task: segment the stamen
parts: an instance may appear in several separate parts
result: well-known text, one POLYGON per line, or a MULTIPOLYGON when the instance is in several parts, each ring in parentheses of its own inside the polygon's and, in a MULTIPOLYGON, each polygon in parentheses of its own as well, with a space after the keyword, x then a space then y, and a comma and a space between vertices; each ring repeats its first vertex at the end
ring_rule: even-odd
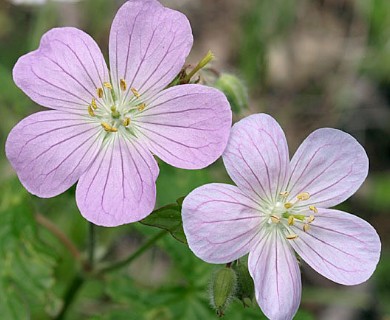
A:
POLYGON ((278 216, 272 215, 271 214, 271 218, 270 216, 272 222, 275 223, 279 223, 280 222, 280 218, 278 216))
POLYGON ((113 127, 109 124, 105 122, 102 122, 101 124, 105 131, 108 132, 117 132, 118 130, 117 128, 113 127))
POLYGON ((309 206, 309 210, 313 211, 314 213, 318 213, 318 209, 314 206, 309 206))
POLYGON ((123 122, 123 126, 125 126, 125 127, 129 125, 130 123, 130 119, 131 118, 128 117, 124 118, 123 122))
POLYGON ((307 200, 310 198, 310 194, 308 192, 304 192, 302 193, 301 193, 297 195, 297 199, 302 201, 307 200))
POLYGON ((310 225, 308 224, 304 224, 303 227, 303 231, 306 232, 309 230, 310 230, 310 225))
POLYGON ((94 117, 95 115, 92 105, 89 105, 88 108, 88 112, 90 116, 94 117))
POLYGON ((96 99, 94 98, 93 97, 91 104, 92 108, 96 110, 98 107, 96 103, 96 99))
POLYGON ((138 105, 138 111, 143 111, 145 109, 146 105, 145 103, 140 103, 142 104, 138 105))
POLYGON ((280 192, 280 196, 284 197, 284 198, 288 197, 289 193, 288 191, 283 191, 285 192, 280 192))
POLYGON ((298 236, 297 234, 289 234, 291 235, 287 235, 286 238, 286 239, 291 240, 293 240, 299 237, 298 236))
POLYGON ((111 90, 112 90, 112 86, 111 83, 107 82, 104 82, 103 85, 105 87, 111 90))
POLYGON ((288 218, 288 225, 291 225, 289 226, 294 225, 294 218, 291 214, 288 218))
POLYGON ((315 220, 315 216, 314 215, 310 215, 308 218, 308 223, 310 223, 314 221, 315 220))
POLYGON ((126 91, 127 87, 127 83, 126 82, 124 79, 120 79, 120 87, 122 91, 126 91))
POLYGON ((139 93, 136 89, 132 87, 131 89, 130 89, 136 98, 140 98, 140 94, 139 93))
POLYGON ((97 88, 97 94, 99 98, 102 98, 103 97, 103 93, 104 93, 102 88, 97 88))
POLYGON ((289 209, 293 207, 293 203, 289 202, 288 202, 284 204, 284 207, 287 209, 289 209))

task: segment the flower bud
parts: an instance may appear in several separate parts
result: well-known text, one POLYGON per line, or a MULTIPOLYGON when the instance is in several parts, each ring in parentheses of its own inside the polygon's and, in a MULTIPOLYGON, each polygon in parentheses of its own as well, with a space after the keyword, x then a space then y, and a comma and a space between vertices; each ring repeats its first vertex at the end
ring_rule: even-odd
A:
POLYGON ((237 276, 237 288, 236 297, 242 301, 244 307, 248 307, 252 306, 252 301, 254 297, 254 284, 253 280, 250 275, 246 263, 242 262, 243 261, 238 261, 234 266, 237 276))
POLYGON ((247 91, 244 85, 241 80, 234 76, 230 74, 225 74, 223 73, 218 79, 215 84, 215 87, 222 91, 226 96, 231 106, 233 112, 238 113, 244 109, 248 109, 248 98, 247 91))
POLYGON ((216 309, 218 316, 223 316, 224 312, 234 296, 236 290, 237 278, 235 271, 232 268, 226 267, 216 271, 213 278, 211 285, 211 302, 212 306, 216 309))

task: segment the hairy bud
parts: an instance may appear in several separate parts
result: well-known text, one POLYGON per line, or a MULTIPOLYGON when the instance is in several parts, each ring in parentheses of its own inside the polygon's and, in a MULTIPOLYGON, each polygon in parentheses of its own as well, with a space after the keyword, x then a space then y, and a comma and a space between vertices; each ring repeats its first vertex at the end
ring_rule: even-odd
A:
POLYGON ((254 297, 254 284, 253 280, 250 275, 246 263, 242 262, 243 261, 239 261, 233 265, 236 272, 237 278, 237 288, 236 297, 242 301, 244 307, 248 307, 252 306, 252 301, 254 297))
POLYGON ((223 73, 218 79, 215 84, 215 87, 221 90, 226 96, 231 106, 233 112, 238 113, 244 109, 248 109, 248 98, 247 91, 244 85, 240 79, 230 74, 223 73))
POLYGON ((237 277, 235 272, 232 268, 226 267, 216 271, 213 276, 211 287, 211 302, 212 306, 216 309, 218 316, 223 316, 225 311, 227 307, 230 303, 235 294, 237 283, 237 277))

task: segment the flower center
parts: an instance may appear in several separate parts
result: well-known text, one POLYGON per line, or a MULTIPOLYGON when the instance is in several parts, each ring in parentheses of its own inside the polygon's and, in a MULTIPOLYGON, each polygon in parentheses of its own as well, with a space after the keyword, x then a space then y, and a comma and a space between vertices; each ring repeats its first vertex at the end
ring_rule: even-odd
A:
POLYGON ((89 115, 99 121, 103 129, 108 133, 113 133, 118 131, 118 129, 122 127, 131 132, 131 121, 134 117, 145 109, 146 105, 140 93, 134 88, 128 89, 126 81, 121 78, 117 92, 113 87, 112 84, 108 82, 104 82, 102 87, 96 89, 97 98, 93 98, 87 109, 89 115))
POLYGON ((286 191, 279 194, 274 204, 270 205, 266 211, 266 215, 267 217, 266 222, 270 228, 278 227, 278 228, 282 229, 287 239, 292 240, 299 238, 297 234, 293 232, 293 226, 300 226, 305 233, 310 230, 310 225, 315 219, 314 214, 319 212, 315 206, 302 206, 302 203, 310 198, 310 194, 306 192, 299 193, 293 201, 286 201, 289 193, 286 191), (306 214, 311 211, 311 214, 306 214))

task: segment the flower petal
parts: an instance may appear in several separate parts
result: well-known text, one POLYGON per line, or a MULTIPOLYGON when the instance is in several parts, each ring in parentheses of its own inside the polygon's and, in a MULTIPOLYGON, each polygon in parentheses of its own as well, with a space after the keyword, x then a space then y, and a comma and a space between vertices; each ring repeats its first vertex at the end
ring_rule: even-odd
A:
POLYGON ((122 132, 118 132, 107 137, 105 144, 94 162, 84 175, 80 178, 76 192, 76 200, 81 213, 86 219, 97 225, 106 226, 116 226, 141 220, 146 216, 151 213, 154 208, 156 196, 156 187, 155 183, 159 170, 156 162, 152 155, 135 139, 126 137, 122 132))
POLYGON ((193 40, 191 28, 188 20, 182 13, 163 7, 157 0, 133 0, 125 3, 119 10, 113 22, 110 35, 110 43, 109 47, 112 78, 119 90, 119 80, 123 79, 129 84, 129 88, 133 87, 138 90, 140 94, 150 91, 159 91, 169 84, 182 68, 192 46, 193 40))
POLYGON ((102 82, 109 81, 108 70, 101 51, 93 39, 87 34, 75 28, 66 27, 52 29, 43 36, 38 49, 21 57, 16 64, 13 71, 14 81, 30 98, 40 105, 54 109, 77 113, 87 114, 87 108, 96 94, 96 89, 102 86, 102 82))
POLYGON ((205 185, 194 190, 184 199, 182 211, 183 225, 189 246, 194 253, 203 260, 210 263, 227 263, 235 260, 248 253, 258 233, 260 223, 262 219, 257 204, 247 197, 236 187, 231 185, 214 183, 205 185))
POLYGON ((197 169, 205 167, 220 157, 226 146, 231 126, 232 116, 229 104, 225 96, 216 89, 204 86, 191 84, 172 87, 158 94, 134 122, 138 128, 143 140, 147 143, 151 151, 166 162, 174 166, 187 169, 197 169))
POLYGON ((275 229, 274 231, 263 233, 261 239, 250 252, 248 262, 248 268, 251 275, 254 280, 256 297, 258 303, 264 314, 271 320, 291 320, 297 311, 300 303, 301 295, 301 279, 299 267, 292 248, 279 230, 275 229))
POLYGON ((6 144, 6 151, 7 157, 18 175, 21 182, 30 193, 46 198, 55 196, 65 191, 77 181, 94 159, 102 143, 101 128, 99 124, 90 122, 79 115, 71 114, 58 111, 42 111, 34 114, 24 119, 13 128, 8 137, 6 144))
POLYGON ((312 204, 321 207, 330 207, 338 204, 350 197, 359 188, 366 178, 368 171, 368 159, 365 151, 361 145, 350 135, 339 130, 327 128, 323 128, 315 131, 307 137, 298 149, 291 161, 291 177, 288 186, 290 193, 291 199, 301 192, 308 192, 311 196, 310 200, 304 203, 306 205, 312 204))
POLYGON ((375 269, 379 259, 381 246, 379 238, 374 228, 365 221, 358 217, 341 211, 328 209, 320 209, 311 225, 310 229, 305 233, 301 228, 295 228, 294 232, 298 235, 297 239, 290 242, 297 252, 312 268, 324 276, 335 282, 346 285, 353 285, 361 283, 365 281, 371 276, 375 269))
POLYGON ((240 189, 252 197, 263 201, 272 203, 276 201, 276 197, 280 192, 285 191, 284 187, 289 171, 289 156, 287 143, 284 133, 278 123, 270 116, 266 114, 256 114, 245 118, 237 123, 233 126, 228 144, 223 156, 223 160, 226 168, 230 176, 240 189))

